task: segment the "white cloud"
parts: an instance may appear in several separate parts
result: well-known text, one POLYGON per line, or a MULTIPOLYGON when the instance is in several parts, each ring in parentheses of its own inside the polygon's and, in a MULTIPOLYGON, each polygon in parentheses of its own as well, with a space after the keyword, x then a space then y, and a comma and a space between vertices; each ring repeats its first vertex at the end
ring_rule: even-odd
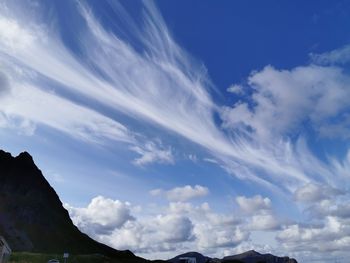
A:
POLYGON ((310 56, 313 62, 317 64, 325 65, 332 64, 345 64, 349 62, 350 62, 350 45, 349 45, 344 46, 344 47, 327 52, 319 54, 315 54, 311 53, 310 56))
POLYGON ((188 159, 195 163, 199 162, 198 161, 198 158, 196 154, 189 154, 188 157, 188 159))
POLYGON ((17 52, 17 50, 23 50, 31 46, 36 39, 36 33, 39 33, 33 27, 32 30, 37 32, 33 33, 23 28, 16 20, 12 19, 8 19, 5 17, 0 17, 0 32, 1 30, 0 39, 2 45, 14 52, 17 52))
POLYGON ((347 193, 325 185, 306 185, 300 191, 301 201, 309 204, 305 211, 309 213, 308 222, 293 223, 283 226, 281 231, 277 232, 277 240, 284 248, 292 253, 296 253, 301 258, 324 262, 330 260, 325 260, 326 255, 330 258, 347 258, 346 252, 350 245, 348 237, 350 233, 350 207, 348 204, 348 198, 347 193))
POLYGON ((14 127, 20 130, 28 131, 31 135, 34 130, 35 124, 41 124, 58 130, 79 139, 83 139, 87 141, 100 142, 106 139, 127 142, 133 142, 134 140, 132 135, 125 126, 116 121, 102 115, 90 109, 74 103, 51 92, 44 91, 36 87, 17 82, 12 84, 11 94, 1 99, 0 110, 5 118, 9 127, 14 127))
POLYGON ((148 141, 150 142, 146 142, 144 146, 138 145, 140 146, 134 146, 130 147, 130 149, 140 155, 142 155, 140 157, 135 159, 133 162, 135 165, 142 166, 147 165, 152 163, 173 164, 174 164, 174 157, 172 151, 170 147, 166 148, 160 143, 156 144, 155 142, 148 141))
POLYGON ((305 210, 305 212, 309 213, 311 218, 316 218, 320 220, 324 219, 325 217, 330 216, 336 217, 344 219, 350 219, 350 206, 348 200, 349 196, 342 192, 341 194, 337 193, 331 196, 327 196, 327 199, 316 200, 308 206, 305 210))
POLYGON ((248 239, 250 233, 242 231, 240 227, 235 227, 231 229, 225 228, 227 229, 217 228, 209 224, 203 223, 204 224, 199 224, 195 226, 194 232, 198 239, 197 245, 199 250, 225 247, 234 247, 244 241, 248 239))
MULTIPOLYGON (((27 87, 39 87, 43 90, 54 90, 53 95, 70 93, 84 98, 84 107, 89 108, 93 105, 100 104, 112 111, 122 112, 138 120, 146 121, 174 132, 204 147, 214 154, 227 155, 232 159, 237 158, 241 159, 243 155, 237 150, 217 127, 213 117, 215 108, 208 91, 206 77, 201 68, 184 52, 178 47, 169 34, 163 21, 152 4, 147 2, 146 9, 148 15, 145 19, 146 26, 144 31, 135 30, 135 38, 144 43, 145 52, 138 53, 129 43, 122 40, 112 33, 104 30, 87 7, 82 6, 80 9, 88 27, 75 29, 81 31, 81 37, 85 39, 83 49, 87 50, 85 58, 80 60, 73 56, 55 33, 41 26, 34 29, 23 22, 17 21, 19 27, 30 35, 37 35, 28 48, 14 51, 6 45, 0 46, 0 51, 6 55, 6 59, 22 70, 27 68, 38 74, 24 80, 27 87), (103 74, 105 79, 85 65, 87 61, 103 74), (40 79, 36 76, 45 76, 45 83, 40 79), (37 56, 43 59, 37 60, 37 56)), ((17 110, 16 114, 21 116, 23 110, 17 110)), ((85 118, 77 118, 78 125, 85 118)), ((3 9, 4 19, 9 19, 3 9)), ((125 13, 125 19, 133 21, 125 13)), ((72 100, 72 97, 65 97, 66 100, 72 100)), ((58 127, 64 130, 70 131, 64 127, 58 127)), ((58 126, 49 126, 56 129, 58 126)), ((41 123, 48 121, 43 119, 41 123)), ((90 129, 79 129, 85 131, 90 129)))
POLYGON ((189 218, 182 216, 170 214, 171 215, 159 215, 153 218, 143 219, 137 220, 139 221, 128 222, 120 229, 115 229, 113 233, 108 236, 96 236, 97 239, 119 249, 130 249, 137 253, 154 254, 161 252, 175 250, 180 247, 184 243, 191 240, 193 238, 192 234, 193 226, 189 218))
POLYGON ((190 200, 191 199, 205 196, 209 194, 209 189, 206 187, 198 185, 196 185, 193 187, 189 185, 188 185, 181 187, 177 187, 169 190, 157 189, 150 191, 151 195, 157 196, 162 195, 166 196, 166 198, 170 201, 181 201, 181 202, 190 200))
POLYGON ((264 198, 260 195, 256 195, 251 197, 240 196, 236 197, 236 201, 239 207, 244 214, 245 227, 250 230, 257 231, 277 230, 281 227, 282 223, 272 211, 272 203, 270 199, 266 197, 264 198))
POLYGON ((154 230, 158 232, 157 235, 159 235, 160 240, 163 241, 173 243, 189 241, 192 237, 192 232, 193 226, 191 221, 188 217, 176 215, 169 215, 163 216, 159 215, 155 220, 154 224, 155 228, 154 230))
MULTIPOLYGON (((28 119, 35 125, 45 125, 74 136, 92 141, 109 139, 125 141, 133 140, 127 127, 114 117, 120 113, 126 116, 175 133, 205 148, 225 170, 243 180, 250 180, 274 191, 291 191, 315 177, 325 177, 332 174, 331 168, 321 162, 305 147, 302 157, 297 146, 282 134, 294 129, 298 130, 298 124, 308 118, 323 135, 331 136, 333 130, 348 129, 342 122, 342 112, 348 105, 347 83, 349 78, 339 68, 310 66, 281 71, 268 66, 263 71, 251 73, 248 83, 254 91, 251 98, 255 106, 251 108, 247 107, 247 102, 241 102, 232 108, 227 107, 222 110, 223 126, 233 128, 232 137, 222 131, 213 117, 221 107, 214 103, 211 97, 206 73, 202 66, 181 49, 172 38, 161 16, 151 2, 145 2, 144 23, 142 30, 118 3, 113 3, 113 8, 128 29, 128 36, 123 39, 111 31, 104 29, 87 5, 80 4, 78 9, 86 24, 75 29, 83 40, 78 43, 82 52, 81 58, 73 55, 60 39, 57 28, 45 26, 45 22, 26 15, 31 22, 20 20, 21 15, 11 16, 5 9, 1 10, 3 24, 16 23, 10 34, 0 31, 1 38, 6 39, 0 46, 1 62, 11 64, 10 68, 30 72, 22 81, 29 93, 33 89, 33 101, 45 101, 47 97, 57 104, 57 100, 68 106, 63 109, 51 107, 43 102, 41 109, 30 104, 33 116, 39 112, 38 117, 30 119, 26 115, 23 106, 15 108, 11 114, 19 118, 28 119), (15 37, 18 29, 26 36, 32 36, 27 47, 23 48, 14 46, 10 48, 8 41, 15 37), (252 140, 247 126, 251 127, 259 136, 252 140), (111 114, 95 110, 99 104, 111 114), (301 157, 312 159, 314 165, 308 165, 301 157), (272 134, 273 142, 260 140, 272 134), (338 121, 329 123, 328 119, 339 116, 338 121), (273 129, 267 129, 265 123, 273 123, 273 129), (46 114, 56 115, 53 122, 46 114), (73 99, 77 97, 83 98, 79 104, 73 99), (70 116, 68 123, 61 116, 70 116), (135 41, 139 44, 137 49, 132 46, 135 41), (94 117, 88 118, 90 112, 94 117), (330 125, 338 125, 336 129, 330 125), (317 98, 316 104, 312 98, 317 98), (35 90, 42 90, 40 94, 35 90)), ((173 161, 171 153, 165 149, 155 155, 137 143, 135 148, 142 156, 134 163, 146 164, 155 160, 168 163, 173 161)), ((12 118, 1 118, 1 123, 8 122, 12 118)), ((0 110, 4 112, 9 110, 8 104, 0 110)), ((345 138, 350 133, 342 132, 345 138)), ((26 8, 24 4, 18 10, 26 8)), ((27 42, 21 38, 18 42, 27 42)))
POLYGON ((292 225, 288 226, 279 233, 277 237, 280 242, 288 249, 294 251, 306 251, 315 253, 318 252, 324 252, 343 251, 350 246, 349 239, 350 229, 349 222, 338 219, 338 218, 329 216, 326 219, 324 224, 317 226, 308 225, 304 226, 297 224, 292 225))
POLYGON ((162 258, 171 257, 186 250, 198 250, 205 254, 215 257, 222 257, 229 254, 238 253, 249 248, 260 248, 264 251, 276 253, 285 253, 289 255, 301 256, 306 252, 322 253, 326 251, 331 253, 340 252, 348 246, 347 237, 350 232, 349 223, 349 217, 326 216, 324 223, 312 224, 284 224, 273 215, 268 201, 255 197, 250 200, 256 208, 254 214, 244 214, 241 218, 234 216, 234 212, 218 213, 214 212, 207 203, 197 206, 181 202, 171 203, 166 207, 155 206, 146 213, 133 208, 128 203, 97 197, 85 208, 76 208, 66 205, 74 222, 81 229, 100 241, 119 249, 130 249, 138 254, 147 258, 162 258), (265 245, 253 242, 259 241, 256 236, 267 236, 273 240, 277 234, 277 241, 272 248, 268 240, 265 245), (126 207, 128 212, 123 217, 121 211, 126 207), (130 210, 137 214, 130 215, 130 210), (112 221, 116 218, 124 220, 112 221))
POLYGON ((110 234, 114 230, 122 227, 127 221, 134 220, 130 213, 130 206, 128 203, 124 203, 118 200, 114 200, 100 196, 96 196, 98 197, 93 198, 86 208, 75 208, 69 205, 65 205, 68 210, 73 221, 81 230, 89 234, 93 235, 106 235, 110 234))
POLYGON ((216 213, 212 211, 207 203, 197 206, 187 203, 179 202, 170 204, 164 208, 157 206, 150 210, 146 214, 131 207, 127 202, 123 202, 106 198, 100 196, 93 199, 89 205, 85 208, 75 208, 69 205, 65 205, 71 216, 73 221, 79 228, 98 240, 118 249, 130 249, 142 256, 156 258, 159 254, 162 258, 173 256, 184 249, 196 250, 200 249, 204 253, 208 252, 214 255, 223 255, 223 250, 230 247, 234 247, 248 240, 250 232, 240 225, 241 221, 231 213, 216 213), (132 216, 130 211, 133 211, 132 216))
MULTIPOLYGON (((309 148, 304 135, 304 124, 310 126, 320 137, 348 139, 350 135, 348 110, 350 106, 349 73, 338 66, 322 66, 308 65, 287 70, 281 70, 268 66, 251 74, 247 82, 247 87, 253 94, 231 107, 222 107, 214 103, 210 94, 210 87, 204 68, 180 48, 172 38, 162 18, 151 2, 145 2, 143 25, 139 27, 116 1, 112 5, 120 20, 126 21, 128 36, 123 38, 104 28, 88 7, 82 4, 79 9, 84 20, 73 25, 75 32, 79 32, 81 56, 75 56, 59 37, 58 28, 37 19, 28 14, 24 17, 20 12, 14 16, 0 7, 0 61, 1 65, 0 88, 0 126, 19 130, 29 135, 44 126, 89 142, 120 141, 132 143, 131 149, 141 156, 134 161, 139 165, 146 165, 153 162, 174 163, 173 150, 156 143, 144 144, 135 142, 134 134, 116 116, 134 120, 162 131, 169 131, 205 148, 210 156, 206 161, 213 161, 241 180, 250 180, 270 189, 275 193, 291 194, 297 191, 300 199, 317 200, 326 198, 317 191, 306 193, 301 190, 306 183, 324 182, 338 188, 345 187, 348 180, 349 156, 337 158, 330 156, 329 160, 321 161, 309 148), (214 117, 219 110, 224 124, 219 128, 214 117)), ((130 215, 124 202, 113 213, 124 213, 119 222, 104 218, 92 219, 87 208, 78 210, 87 226, 101 240, 118 247, 129 246, 143 252, 180 249, 175 241, 198 242, 198 247, 222 247, 239 244, 248 238, 249 230, 242 228, 234 217, 210 212, 209 206, 197 207, 184 203, 170 204, 168 214, 160 213, 159 219, 125 220, 130 215), (158 236, 151 224, 184 222, 187 227, 173 230, 177 237, 172 242, 168 235, 158 236), (207 240, 203 234, 206 229, 211 229, 212 240, 207 240), (192 241, 191 228, 197 237, 197 241, 192 241), (175 210, 182 213, 180 217, 176 217, 175 210)), ((265 210, 271 210, 270 199, 259 196, 251 198, 241 197, 238 203, 249 218, 246 223, 255 222, 259 229, 273 229, 274 217, 265 210)), ((164 190, 157 191, 174 201, 185 200, 207 194, 205 190, 189 186, 188 190, 179 188, 170 195, 164 190)), ((347 217, 347 205, 323 202, 323 213, 344 221, 347 217)), ((347 48, 315 58, 324 64, 346 63, 345 56, 340 56, 347 48)), ((27 13, 24 2, 17 9, 27 13)), ((317 232, 317 227, 311 227, 307 234, 317 232)), ((347 240, 341 238, 336 242, 345 244, 347 240)), ((238 93, 241 89, 236 86, 231 90, 238 93)))
POLYGON ((255 72, 248 78, 248 83, 252 88, 254 92, 251 98, 252 102, 239 102, 231 108, 224 108, 222 115, 225 127, 241 129, 251 128, 255 134, 264 139, 276 136, 282 136, 294 134, 298 134, 301 130, 301 124, 306 121, 310 122, 315 130, 319 131, 320 127, 329 125, 329 119, 337 118, 341 121, 343 112, 350 106, 349 100, 344 99, 350 95, 350 89, 347 88, 350 82, 350 78, 339 68, 335 67, 325 67, 311 65, 303 67, 297 67, 291 70, 278 70, 270 66, 265 67, 262 71, 255 72), (254 106, 250 108, 249 103, 254 106))
POLYGON ((243 92, 243 87, 240 85, 235 84, 231 85, 228 89, 227 87, 227 92, 234 93, 234 94, 238 94, 238 95, 243 93, 244 91, 243 92))
POLYGON ((239 206, 241 210, 247 213, 254 213, 258 212, 262 210, 267 210, 271 209, 271 201, 268 197, 263 198, 262 196, 258 195, 252 197, 238 196, 236 199, 236 201, 239 206))
MULTIPOLYGON (((4 74, 4 73, 0 71, 0 97, 4 96, 10 92, 9 82, 7 78, 6 74, 4 74)), ((0 69, 1 71, 1 67, 0 69)))
POLYGON ((178 202, 169 204, 168 213, 172 213, 184 215, 190 218, 193 224, 193 233, 195 238, 189 249, 202 251, 204 253, 209 253, 213 255, 218 255, 222 256, 223 251, 222 250, 229 247, 233 247, 245 241, 249 238, 249 231, 246 230, 240 225, 241 221, 238 217, 234 216, 233 212, 217 213, 211 210, 209 204, 205 203, 199 206, 194 206, 189 203, 178 202))
POLYGON ((222 165, 231 173, 244 180, 249 179, 281 194, 288 192, 294 192, 297 188, 310 182, 324 182, 340 187, 344 179, 339 171, 344 171, 347 162, 335 161, 330 158, 325 161, 319 160, 316 154, 309 149, 306 138, 311 128, 320 138, 337 139, 347 140, 350 134, 347 112, 350 104, 346 98, 350 96, 350 78, 346 71, 341 68, 333 66, 317 66, 312 65, 298 67, 288 70, 278 70, 269 65, 260 71, 253 72, 248 79, 247 84, 252 91, 252 95, 230 107, 223 107, 221 114, 223 121, 223 126, 232 136, 236 149, 242 149, 241 156, 243 160, 221 157, 222 165))
POLYGON ((214 159, 210 158, 204 158, 203 161, 214 164, 218 164, 218 161, 214 159))
POLYGON ((335 196, 344 194, 344 192, 338 189, 325 185, 308 183, 295 191, 294 196, 297 201, 304 202, 317 202, 334 197, 335 196))
POLYGON ((260 214, 253 215, 250 221, 250 225, 249 228, 253 230, 275 230, 280 228, 281 227, 281 223, 275 216, 270 213, 258 213, 260 214))

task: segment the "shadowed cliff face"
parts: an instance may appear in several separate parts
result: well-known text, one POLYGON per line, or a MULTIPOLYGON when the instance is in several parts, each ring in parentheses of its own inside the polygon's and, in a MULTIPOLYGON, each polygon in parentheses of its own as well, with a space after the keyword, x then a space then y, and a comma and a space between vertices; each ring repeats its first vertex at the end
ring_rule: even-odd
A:
POLYGON ((12 157, 10 154, 0 150, 0 235, 3 235, 11 247, 15 251, 28 251, 46 253, 58 253, 69 252, 75 254, 88 254, 97 253, 116 258, 121 262, 144 262, 144 260, 135 256, 129 251, 118 251, 107 246, 99 243, 79 231, 77 227, 73 225, 68 213, 64 208, 56 193, 46 180, 39 169, 35 165, 31 156, 25 152, 16 157, 12 157))

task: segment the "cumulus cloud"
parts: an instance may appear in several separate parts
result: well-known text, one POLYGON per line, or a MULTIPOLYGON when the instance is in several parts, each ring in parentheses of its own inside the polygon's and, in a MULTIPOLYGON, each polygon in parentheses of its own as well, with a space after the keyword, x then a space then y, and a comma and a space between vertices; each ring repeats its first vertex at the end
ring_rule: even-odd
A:
POLYGON ((281 227, 281 223, 276 217, 276 216, 270 213, 266 212, 262 213, 260 213, 252 216, 252 217, 250 220, 249 228, 253 230, 276 230, 280 228, 281 227))
POLYGON ((260 71, 252 73, 247 82, 253 90, 253 94, 251 98, 251 102, 239 102, 231 108, 224 107, 222 114, 224 122, 224 126, 230 128, 243 129, 250 128, 257 135, 264 139, 274 136, 289 135, 300 132, 300 127, 303 122, 309 121, 315 130, 319 131, 321 126, 328 126, 330 123, 330 119, 338 117, 340 122, 346 110, 350 104, 345 98, 350 95, 350 90, 347 88, 350 82, 350 77, 339 68, 335 67, 325 67, 310 65, 309 66, 297 67, 291 70, 278 70, 269 65, 260 71), (272 123, 268 127, 266 123, 272 123), (255 105, 251 108, 249 104, 255 105))
POLYGON ((137 252, 147 252, 167 250, 175 248, 173 244, 180 243, 193 240, 193 223, 186 215, 173 213, 161 214, 152 217, 136 218, 131 214, 132 206, 128 203, 99 196, 92 199, 90 203, 86 207, 80 208, 76 208, 67 204, 65 206, 68 210, 73 222, 83 231, 100 241, 105 242, 119 249, 132 249, 137 252))
POLYGON ((113 200, 102 196, 98 196, 93 198, 86 208, 75 208, 69 205, 66 206, 74 223, 81 229, 85 232, 94 235, 105 235, 110 234, 113 230, 117 228, 121 228, 127 221, 131 221, 135 219, 131 215, 129 203, 124 203, 118 200, 113 200))
POLYGON ((199 224, 195 226, 194 232, 198 239, 197 247, 201 250, 211 248, 209 249, 224 247, 233 247, 248 239, 249 233, 245 231, 242 231, 240 227, 236 227, 232 229, 225 229, 213 227, 212 225, 203 223, 204 224, 199 224))
POLYGON ((166 207, 155 206, 146 214, 132 208, 129 203, 100 197, 94 198, 86 208, 76 208, 66 205, 74 222, 79 228, 98 240, 119 249, 130 249, 138 254, 149 258, 166 257, 172 256, 184 250, 199 250, 204 253, 213 256, 222 257, 229 254, 240 252, 240 249, 257 246, 268 250, 267 252, 284 250, 293 255, 300 255, 306 251, 321 252, 327 251, 332 252, 340 251, 347 246, 346 240, 350 230, 349 226, 350 218, 345 216, 325 215, 324 222, 313 224, 283 223, 272 213, 270 201, 260 196, 255 196, 251 198, 240 198, 245 208, 248 204, 255 208, 238 218, 233 212, 220 213, 214 212, 206 202, 196 207, 190 203, 178 202, 172 202, 166 207), (252 243, 251 235, 257 231, 262 235, 272 235, 271 239, 276 236, 279 245, 279 249, 252 243), (130 210, 134 211, 132 216, 130 210), (324 244, 328 242, 329 246, 324 244))
POLYGON ((325 185, 309 183, 305 185, 296 190, 294 194, 294 198, 298 201, 303 202, 317 202, 334 197, 335 196, 344 194, 344 191, 325 185))
POLYGON ((287 248, 294 251, 324 252, 343 251, 348 248, 350 244, 349 241, 350 228, 348 222, 335 217, 329 216, 322 225, 302 225, 296 224, 290 225, 286 227, 278 234, 277 239, 287 248))
POLYGON ((134 146, 130 147, 130 149, 140 155, 140 157, 135 159, 133 162, 134 164, 139 166, 143 166, 154 163, 170 164, 174 164, 174 157, 172 151, 170 147, 166 148, 160 143, 156 143, 151 141, 145 143, 145 145, 141 146, 142 145, 134 146))
POLYGON ((107 244, 118 249, 129 249, 141 255, 154 258, 158 255, 169 256, 179 253, 184 249, 199 250, 216 255, 222 256, 224 249, 234 247, 248 240, 250 233, 245 227, 240 224, 243 222, 232 213, 215 213, 206 202, 196 207, 190 203, 178 202, 171 202, 166 208, 158 206, 152 208, 156 210, 140 214, 140 211, 133 209, 129 203, 110 199, 100 196, 93 199, 87 207, 83 208, 76 208, 67 204, 65 205, 68 210, 73 221, 80 229, 99 241, 107 244), (132 216, 130 211, 133 211, 132 216))
POLYGON ((306 185, 299 191, 301 201, 309 205, 305 210, 309 215, 307 223, 303 222, 287 224, 283 225, 281 230, 277 232, 277 241, 281 244, 283 248, 297 255, 302 258, 323 262, 327 254, 330 258, 347 258, 346 252, 350 244, 348 238, 350 231, 350 207, 348 204, 348 197, 346 192, 324 185, 306 185))
POLYGON ((271 201, 268 197, 263 198, 262 196, 258 195, 252 197, 238 196, 236 199, 236 201, 242 211, 248 213, 254 213, 258 212, 262 210, 267 210, 271 209, 271 201))
POLYGON ((168 213, 183 214, 190 216, 194 221, 199 221, 203 220, 211 225, 219 227, 230 227, 237 226, 241 223, 241 219, 229 213, 223 214, 225 213, 215 213, 211 208, 207 202, 203 203, 199 206, 194 206, 190 203, 186 202, 170 202, 167 211, 168 213))
POLYGON ((189 218, 184 216, 175 215, 171 214, 173 215, 159 216, 155 219, 155 231, 159 231, 158 235, 159 235, 160 240, 171 243, 176 242, 183 242, 191 240, 192 234, 193 224, 189 218))
POLYGON ((243 92, 243 87, 240 85, 235 84, 231 85, 228 89, 227 87, 227 92, 233 93, 236 94, 242 94, 243 92))
POLYGON ((260 195, 256 195, 251 197, 240 196, 236 197, 236 201, 240 209, 245 215, 244 220, 246 228, 250 230, 259 231, 276 230, 281 227, 282 223, 278 218, 272 211, 272 203, 270 199, 266 197, 264 198, 260 195))
POLYGON ((108 236, 96 236, 97 239, 119 249, 131 249, 135 252, 149 254, 175 250, 182 246, 183 243, 193 240, 193 226, 191 220, 187 217, 171 214, 167 215, 159 215, 155 217, 131 222, 127 222, 123 228, 114 230, 112 234, 108 236))
POLYGON ((209 194, 209 189, 206 187, 198 185, 196 185, 193 187, 189 185, 188 185, 181 187, 177 187, 169 190, 157 189, 150 191, 150 194, 154 196, 164 195, 169 201, 181 201, 181 202, 190 200, 191 199, 205 196, 209 194))
POLYGON ((344 219, 350 219, 350 206, 348 200, 348 196, 346 195, 338 196, 340 195, 335 195, 327 199, 315 201, 314 203, 310 203, 308 207, 305 210, 306 213, 309 214, 311 218, 315 218, 319 220, 323 220, 325 217, 330 216, 336 217, 344 219))
POLYGON ((208 203, 204 203, 199 206, 194 206, 189 203, 177 202, 175 203, 170 203, 168 209, 168 213, 174 213, 184 215, 190 218, 193 224, 193 233, 195 238, 192 246, 194 250, 206 251, 208 253, 222 256, 222 249, 230 247, 234 247, 245 241, 249 238, 250 232, 245 229, 241 225, 241 219, 237 217, 233 213, 215 213, 210 207, 208 203))

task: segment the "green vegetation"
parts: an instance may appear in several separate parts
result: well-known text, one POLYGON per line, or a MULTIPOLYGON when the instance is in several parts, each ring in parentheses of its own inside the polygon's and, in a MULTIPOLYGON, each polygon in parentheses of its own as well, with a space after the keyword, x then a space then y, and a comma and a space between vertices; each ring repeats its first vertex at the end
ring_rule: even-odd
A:
MULTIPOLYGON (((53 254, 28 253, 26 252, 15 252, 11 255, 9 263, 46 263, 51 259, 57 259, 61 262, 59 263, 64 263, 63 255, 53 254)), ((93 254, 91 255, 70 255, 68 259, 67 263, 103 263, 112 262, 116 263, 119 261, 113 260, 105 256, 97 254, 93 254)))

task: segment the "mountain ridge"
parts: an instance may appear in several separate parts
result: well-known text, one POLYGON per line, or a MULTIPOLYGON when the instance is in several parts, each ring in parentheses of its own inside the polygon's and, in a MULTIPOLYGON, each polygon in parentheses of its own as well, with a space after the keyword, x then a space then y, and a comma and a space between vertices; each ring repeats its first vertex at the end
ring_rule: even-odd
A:
POLYGON ((73 254, 102 254, 109 257, 119 259, 123 262, 147 262, 147 260, 137 257, 129 250, 122 251, 116 250, 106 245, 99 243, 80 231, 73 223, 69 216, 68 212, 63 206, 57 194, 45 178, 40 170, 35 164, 31 155, 27 152, 23 152, 14 158, 10 153, 0 150, 0 232, 10 244, 11 248, 15 251, 22 251, 46 253, 58 253, 69 252, 73 254))
POLYGON ((245 263, 255 263, 259 262, 270 263, 297 263, 297 262, 294 258, 290 258, 286 256, 282 257, 280 257, 273 255, 269 253, 265 254, 260 253, 254 250, 250 250, 240 254, 228 256, 224 257, 222 260, 223 263, 228 263, 237 260, 241 261, 245 263))
POLYGON ((260 253, 254 250, 250 250, 239 254, 227 256, 221 259, 215 258, 211 258, 203 255, 197 252, 186 252, 168 260, 168 262, 173 263, 181 263, 180 258, 185 257, 192 257, 196 258, 196 263, 298 263, 295 259, 287 257, 281 257, 275 256, 269 253, 265 254, 260 253))

